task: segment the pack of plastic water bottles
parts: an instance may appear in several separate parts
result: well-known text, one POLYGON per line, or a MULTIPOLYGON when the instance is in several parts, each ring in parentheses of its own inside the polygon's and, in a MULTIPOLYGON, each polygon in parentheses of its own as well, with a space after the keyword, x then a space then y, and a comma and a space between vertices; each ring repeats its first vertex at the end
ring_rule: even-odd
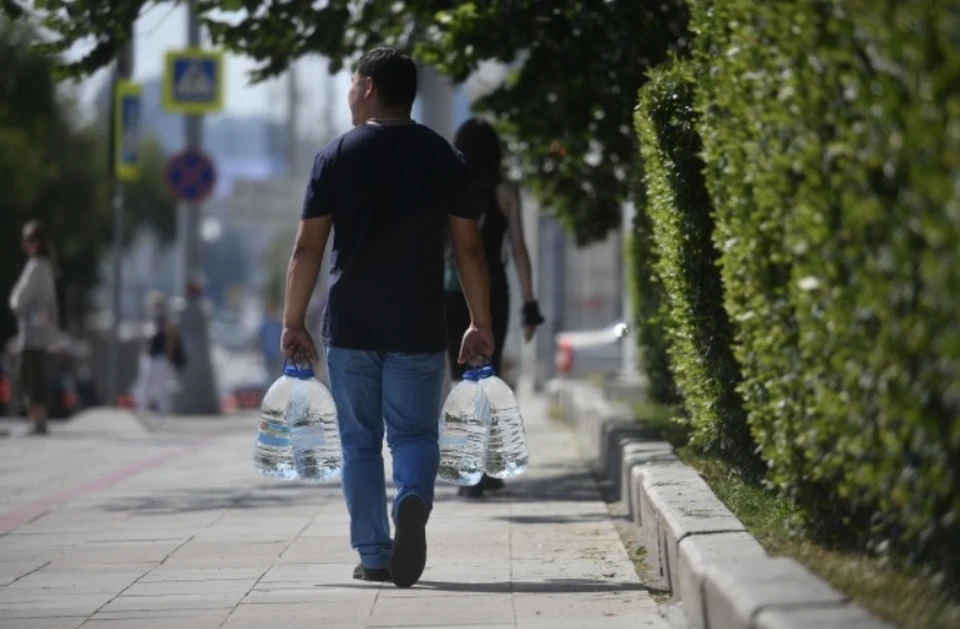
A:
POLYGON ((310 362, 295 364, 288 361, 285 365, 283 375, 275 381, 264 396, 253 458, 255 468, 262 476, 273 479, 294 481, 323 482, 339 480, 342 468, 340 437, 335 403, 328 389, 317 380, 310 362))
POLYGON ((508 385, 495 374, 493 368, 489 365, 467 369, 463 379, 450 392, 441 411, 439 433, 440 457, 439 480, 463 486, 477 485, 485 472, 490 477, 504 479, 515 477, 525 472, 528 466, 528 451, 523 423, 516 397, 508 385))

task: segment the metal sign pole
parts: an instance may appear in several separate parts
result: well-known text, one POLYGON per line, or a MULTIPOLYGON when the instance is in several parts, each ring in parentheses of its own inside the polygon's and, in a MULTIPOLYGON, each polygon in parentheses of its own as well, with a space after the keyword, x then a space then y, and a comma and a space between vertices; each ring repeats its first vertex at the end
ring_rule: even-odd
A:
POLYGON ((133 59, 132 31, 130 40, 120 51, 116 63, 111 92, 111 115, 109 123, 109 136, 108 161, 110 172, 114 185, 114 192, 112 201, 113 217, 113 251, 111 287, 111 312, 112 316, 108 352, 108 370, 106 387, 106 399, 109 406, 117 405, 121 390, 119 379, 119 339, 122 314, 122 268, 124 217, 124 182, 118 171, 118 162, 123 158, 119 155, 121 142, 118 137, 123 131, 117 121, 125 115, 123 102, 118 96, 118 89, 121 82, 129 78, 132 71, 133 59))
MULTIPOLYGON (((200 235, 201 204, 195 200, 186 202, 184 214, 185 219, 184 266, 186 278, 184 309, 181 314, 180 327, 187 362, 181 375, 181 389, 175 405, 176 412, 181 415, 195 414, 216 415, 220 413, 219 397, 212 368, 207 326, 207 316, 203 308, 203 288, 198 284, 202 270, 202 255, 200 235)), ((202 115, 186 114, 185 119, 185 138, 187 150, 199 150, 202 143, 202 115)), ((188 47, 195 48, 200 46, 200 24, 196 14, 196 0, 188 2, 188 47)))

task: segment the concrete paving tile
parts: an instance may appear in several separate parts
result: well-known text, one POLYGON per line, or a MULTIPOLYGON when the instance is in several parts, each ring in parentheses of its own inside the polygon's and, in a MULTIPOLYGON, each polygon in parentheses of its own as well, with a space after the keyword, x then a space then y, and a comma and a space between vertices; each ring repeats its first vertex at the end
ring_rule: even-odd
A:
POLYGON ((417 598, 378 598, 367 626, 372 627, 430 627, 440 625, 454 625, 465 620, 473 624, 512 624, 514 620, 513 602, 508 594, 497 596, 474 596, 464 595, 459 597, 433 598, 429 607, 417 598))
POLYGON ((219 616, 215 617, 205 616, 186 616, 179 618, 128 618, 112 620, 104 619, 92 619, 82 625, 82 629, 209 629, 219 629, 224 619, 219 616))
POLYGON ((124 542, 93 544, 85 544, 81 546, 64 550, 59 555, 63 558, 78 564, 82 563, 100 565, 159 562, 168 557, 182 542, 161 541, 163 542, 124 542))
POLYGON ((254 520, 241 524, 226 525, 222 523, 218 523, 198 531, 192 538, 199 543, 210 541, 217 542, 261 542, 288 541, 297 537, 306 525, 306 521, 294 525, 274 526, 269 523, 264 523, 254 520))
POLYGON ((259 568, 222 568, 218 567, 210 568, 182 569, 171 568, 165 563, 148 572, 140 578, 139 583, 150 583, 171 581, 176 582, 203 582, 211 580, 217 580, 224 581, 228 580, 255 581, 267 571, 259 568))
POLYGON ((88 537, 86 544, 133 543, 139 542, 143 543, 164 542, 172 545, 185 542, 195 535, 197 529, 193 528, 171 529, 159 529, 151 527, 147 528, 113 529, 104 532, 96 533, 88 537))
POLYGON ((215 629, 221 625, 229 613, 227 609, 218 610, 165 610, 161 612, 147 612, 99 613, 94 615, 83 625, 83 629, 215 629))
POLYGON ((428 605, 435 599, 467 596, 474 597, 492 597, 508 595, 512 592, 512 584, 508 581, 493 581, 451 582, 436 582, 428 580, 421 580, 414 588, 399 588, 386 582, 378 594, 378 598, 416 598, 428 605))
POLYGON ((170 596, 195 595, 236 596, 238 600, 255 585, 256 579, 247 579, 245 580, 209 580, 201 582, 191 581, 179 581, 139 582, 132 585, 123 592, 123 596, 170 596))
POLYGON ((278 559, 274 556, 269 554, 259 554, 249 555, 240 550, 234 552, 217 555, 210 555, 198 556, 182 555, 172 556, 164 561, 162 565, 168 569, 189 570, 201 569, 206 570, 212 570, 224 568, 235 569, 245 569, 265 571, 278 559))
POLYGON ((223 629, 262 629, 266 626, 279 627, 286 629, 316 629, 321 626, 325 629, 364 629, 369 618, 372 605, 346 604, 333 600, 328 602, 290 603, 243 603, 236 608, 223 625, 223 629))
POLYGON ((145 527, 169 530, 184 529, 203 529, 221 520, 223 516, 223 510, 211 510, 188 513, 178 513, 169 515, 135 512, 129 515, 123 522, 123 528, 136 528, 145 527))
MULTIPOLYGON (((42 568, 50 563, 50 560, 39 559, 18 561, 9 561, 4 556, 4 561, 0 561, 0 587, 6 586, 42 568)), ((0 557, 3 557, 1 552, 0 557)))
MULTIPOLYGON (((452 624, 448 625, 430 625, 431 629, 516 629, 516 625, 512 624, 452 624)), ((401 625, 399 626, 394 626, 380 627, 377 629, 399 629, 403 626, 403 629, 407 629, 409 628, 401 625)))
POLYGON ((236 595, 232 594, 210 594, 151 596, 120 596, 111 600, 101 611, 155 611, 195 609, 229 609, 238 603, 243 595, 236 595))
POLYGON ((509 564, 511 554, 508 548, 482 549, 476 550, 467 546, 456 548, 436 548, 430 544, 428 551, 428 565, 436 566, 443 565, 461 565, 473 562, 480 558, 493 562, 509 564))
POLYGON ((422 579, 437 582, 448 582, 452 583, 498 581, 508 582, 512 579, 509 561, 498 561, 486 563, 429 563, 425 569, 422 579))
POLYGON ((331 583, 351 582, 355 563, 330 564, 318 563, 305 563, 301 564, 277 564, 270 568, 260 580, 259 585, 278 582, 290 582, 302 584, 331 583))
POLYGON ((115 596, 117 592, 82 592, 78 593, 45 589, 32 589, 22 588, 16 589, 6 588, 0 591, 0 608, 10 610, 21 608, 44 608, 55 609, 63 606, 84 609, 91 609, 91 613, 115 596))
POLYGON ((57 556, 41 570, 45 574, 79 574, 84 575, 92 573, 111 572, 130 572, 144 574, 158 565, 158 562, 138 562, 126 563, 114 562, 102 564, 83 561, 74 561, 71 557, 57 556))
POLYGON ((645 615, 640 617, 632 618, 613 617, 593 618, 563 618, 552 616, 539 617, 535 619, 525 619, 517 622, 516 629, 671 629, 665 620, 658 616, 645 615))
POLYGON ((512 577, 516 580, 574 579, 584 582, 594 582, 601 584, 618 578, 636 582, 636 577, 635 573, 619 570, 606 564, 582 557, 574 559, 561 557, 554 559, 524 559, 511 561, 512 577))
POLYGON ((73 616, 71 617, 18 618, 4 618, 2 624, 3 629, 76 629, 82 625, 87 620, 87 616, 73 616))
POLYGON ((37 571, 8 586, 4 591, 43 590, 74 594, 85 592, 89 593, 106 592, 118 592, 137 581, 144 574, 145 570, 129 570, 113 571, 108 568, 101 570, 90 570, 67 572, 61 572, 45 569, 37 571))
POLYGON ((316 537, 295 539, 278 559, 278 564, 329 563, 347 563, 352 562, 356 564, 359 560, 359 556, 350 546, 346 531, 341 537, 316 537))
POLYGON ((377 597, 381 585, 357 582, 355 584, 319 584, 312 586, 295 586, 283 583, 273 585, 259 586, 248 593, 241 603, 245 604, 276 603, 310 603, 325 604, 331 601, 337 601, 347 605, 357 604, 371 606, 377 597))
MULTIPOLYGON (((93 613, 111 598, 112 594, 103 596, 81 595, 77 596, 65 595, 52 596, 48 594, 46 599, 42 600, 22 601, 7 601, 0 604, 0 619, 11 618, 30 618, 87 616, 93 613)), ((0 627, 4 623, 0 621, 0 627)))
POLYGON ((590 619, 613 617, 633 618, 657 613, 657 604, 643 593, 625 591, 618 593, 596 593, 574 592, 563 594, 523 593, 515 594, 513 600, 517 621, 549 617, 563 619, 585 618, 590 619))
POLYGON ((188 557, 192 559, 205 558, 216 558, 241 555, 245 557, 271 557, 278 558, 288 545, 290 541, 256 542, 250 542, 239 545, 235 542, 221 541, 201 541, 193 540, 179 547, 170 556, 170 560, 188 557))

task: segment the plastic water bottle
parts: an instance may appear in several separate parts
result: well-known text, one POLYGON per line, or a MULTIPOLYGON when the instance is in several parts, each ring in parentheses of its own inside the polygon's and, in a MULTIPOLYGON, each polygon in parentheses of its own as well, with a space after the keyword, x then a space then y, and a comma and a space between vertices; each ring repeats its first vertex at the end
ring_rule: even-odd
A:
POLYGON ((529 463, 529 455, 522 418, 515 394, 505 382, 494 374, 491 367, 489 374, 481 377, 479 384, 487 399, 490 416, 490 427, 485 464, 485 471, 489 476, 500 479, 512 478, 521 475, 527 470, 529 463))
POLYGON ((269 388, 262 401, 260 418, 253 456, 254 466, 260 475, 269 478, 281 480, 295 480, 297 476, 294 460, 290 426, 287 421, 286 410, 286 401, 289 397, 289 391, 293 383, 289 378, 281 377, 269 388))
POLYGON ((335 404, 328 390, 317 380, 309 363, 302 366, 287 363, 284 368, 284 373, 268 390, 261 406, 261 418, 254 456, 255 467, 261 475, 282 480, 299 480, 321 482, 339 480, 342 468, 339 431, 335 404))
POLYGON ((490 423, 490 415, 487 398, 479 384, 483 369, 492 370, 488 367, 467 369, 463 379, 450 391, 441 411, 439 431, 440 463, 438 478, 449 483, 465 486, 476 485, 483 477, 490 423))

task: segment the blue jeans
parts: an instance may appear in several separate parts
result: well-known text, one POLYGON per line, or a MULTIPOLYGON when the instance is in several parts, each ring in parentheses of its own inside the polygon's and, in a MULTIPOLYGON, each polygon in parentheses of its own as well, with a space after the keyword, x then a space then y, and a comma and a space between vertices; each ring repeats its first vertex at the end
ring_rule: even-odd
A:
POLYGON ((430 512, 439 464, 438 429, 445 364, 444 353, 408 354, 326 347, 326 356, 331 392, 336 403, 342 443, 343 461, 342 484, 351 522, 350 533, 352 546, 360 555, 362 564, 369 568, 388 568, 392 549, 386 505, 385 475, 382 451, 385 423, 388 444, 393 458, 393 479, 398 491, 392 509, 393 519, 400 501, 411 495, 419 497, 430 512))

